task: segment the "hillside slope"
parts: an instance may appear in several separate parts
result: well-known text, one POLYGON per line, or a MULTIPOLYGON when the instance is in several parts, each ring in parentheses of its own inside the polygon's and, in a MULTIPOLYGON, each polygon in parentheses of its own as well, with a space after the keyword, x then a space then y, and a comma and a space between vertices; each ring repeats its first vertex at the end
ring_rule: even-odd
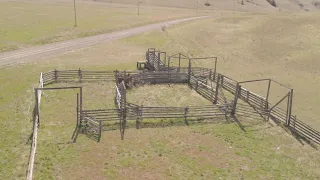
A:
MULTIPOLYGON (((236 11, 263 12, 275 12, 279 11, 284 12, 288 12, 311 11, 316 11, 320 10, 320 0, 274 0, 276 7, 273 6, 266 0, 209 0, 164 0, 160 1, 156 0, 140 0, 141 4, 145 5, 160 6, 171 7, 188 8, 192 8, 197 9, 198 6, 200 10, 201 9, 226 10, 233 10, 233 6, 236 11), (206 1, 210 3, 210 6, 205 6, 206 1)), ((137 0, 93 0, 96 1, 114 3, 133 4, 137 4, 137 0)), ((87 1, 93 1, 89 0, 87 1)))

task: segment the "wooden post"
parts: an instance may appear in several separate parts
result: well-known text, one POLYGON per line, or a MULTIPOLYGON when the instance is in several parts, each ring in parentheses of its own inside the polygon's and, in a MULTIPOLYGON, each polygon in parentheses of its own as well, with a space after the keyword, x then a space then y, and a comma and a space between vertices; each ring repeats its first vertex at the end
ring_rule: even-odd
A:
POLYGON ((220 79, 221 77, 219 73, 218 76, 216 86, 215 96, 214 100, 214 104, 217 104, 219 89, 220 83, 220 79))
POLYGON ((35 89, 35 116, 37 116, 37 122, 38 126, 40 126, 40 122, 39 109, 38 94, 38 89, 35 89))
POLYGON ((237 102, 238 100, 239 92, 241 88, 241 84, 240 86, 239 83, 237 83, 235 96, 234 100, 233 109, 231 113, 233 115, 235 115, 237 102))
POLYGON ((100 119, 99 124, 99 133, 98 142, 100 142, 102 130, 102 121, 100 119))
POLYGON ((209 78, 211 81, 212 79, 212 69, 210 69, 209 78))

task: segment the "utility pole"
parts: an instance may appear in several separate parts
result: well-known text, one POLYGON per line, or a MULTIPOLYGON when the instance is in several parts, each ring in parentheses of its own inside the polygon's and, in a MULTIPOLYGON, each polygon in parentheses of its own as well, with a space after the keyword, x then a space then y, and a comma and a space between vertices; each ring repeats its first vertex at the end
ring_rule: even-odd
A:
POLYGON ((235 0, 233 0, 233 13, 234 15, 235 5, 235 0))
POLYGON ((199 0, 197 0, 197 14, 199 10, 199 0))
POLYGON ((138 11, 138 15, 140 15, 140 0, 137 0, 138 11))
POLYGON ((76 10, 76 0, 74 0, 74 14, 75 22, 74 27, 77 27, 77 23, 76 10))

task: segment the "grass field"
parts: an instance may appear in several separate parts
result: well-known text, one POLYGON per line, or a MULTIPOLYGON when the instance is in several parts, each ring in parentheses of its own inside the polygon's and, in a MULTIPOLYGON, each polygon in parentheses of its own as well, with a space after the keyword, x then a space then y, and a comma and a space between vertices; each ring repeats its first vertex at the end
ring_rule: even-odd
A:
MULTIPOLYGON (((136 61, 143 59, 147 48, 154 47, 170 53, 181 52, 191 56, 219 56, 218 71, 239 80, 271 77, 287 84, 294 88, 294 113, 301 119, 319 130, 320 124, 316 117, 320 115, 316 108, 320 99, 317 92, 319 88, 319 63, 315 60, 319 55, 319 13, 308 14, 237 15, 230 17, 203 20, 170 27, 166 32, 158 31, 143 34, 122 40, 68 53, 51 58, 34 61, 30 63, 0 68, 0 123, 1 127, 0 154, 0 174, 3 179, 24 179, 30 151, 30 137, 32 130, 32 109, 34 102, 34 94, 32 88, 36 86, 40 73, 55 69, 103 69, 107 70, 122 69, 134 69, 136 61)), ((41 107, 41 122, 36 159, 35 179, 125 179, 137 177, 144 179, 174 179, 184 176, 190 179, 241 179, 316 179, 320 176, 319 151, 298 141, 280 127, 258 119, 240 119, 246 130, 242 131, 237 124, 200 124, 189 126, 167 127, 163 128, 127 129, 125 139, 121 142, 119 130, 103 132, 101 143, 95 142, 83 135, 79 135, 77 144, 69 143, 75 124, 75 91, 44 92, 41 107)), ((106 107, 114 103, 109 101, 114 95, 107 88, 113 85, 101 84, 103 91, 95 93, 88 92, 88 98, 84 101, 97 100, 95 104, 88 103, 88 107, 106 107)), ((209 67, 214 65, 210 62, 199 62, 198 65, 209 67)), ((278 95, 277 89, 273 95, 274 101, 278 95)), ((181 90, 180 96, 190 94, 181 90)), ((250 87, 259 92, 260 88, 250 87)))
POLYGON ((196 16, 195 10, 176 8, 146 7, 142 6, 140 11, 141 15, 137 16, 137 8, 132 5, 126 5, 103 3, 83 1, 77 1, 77 27, 74 27, 74 16, 73 3, 67 1, 61 2, 57 1, 49 2, 32 1, 12 2, 0 2, 0 29, 0 51, 7 51, 29 46, 49 43, 99 34, 126 28, 144 25, 145 24, 191 16, 196 16))

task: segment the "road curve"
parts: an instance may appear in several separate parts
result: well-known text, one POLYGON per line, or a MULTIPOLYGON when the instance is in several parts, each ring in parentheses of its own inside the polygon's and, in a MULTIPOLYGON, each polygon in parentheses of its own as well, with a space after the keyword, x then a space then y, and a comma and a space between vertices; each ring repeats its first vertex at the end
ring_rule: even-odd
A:
POLYGON ((138 34, 144 32, 162 28, 160 27, 166 24, 166 26, 180 23, 197 19, 205 18, 209 16, 200 16, 198 17, 194 17, 175 20, 168 21, 137 27, 109 33, 103 34, 82 38, 65 41, 48 44, 37 46, 1 53, 0 54, 0 65, 9 65, 22 62, 33 59, 33 58, 46 57, 59 54, 68 51, 76 49, 83 48, 95 45, 99 43, 108 42, 118 39, 127 37, 138 34))

